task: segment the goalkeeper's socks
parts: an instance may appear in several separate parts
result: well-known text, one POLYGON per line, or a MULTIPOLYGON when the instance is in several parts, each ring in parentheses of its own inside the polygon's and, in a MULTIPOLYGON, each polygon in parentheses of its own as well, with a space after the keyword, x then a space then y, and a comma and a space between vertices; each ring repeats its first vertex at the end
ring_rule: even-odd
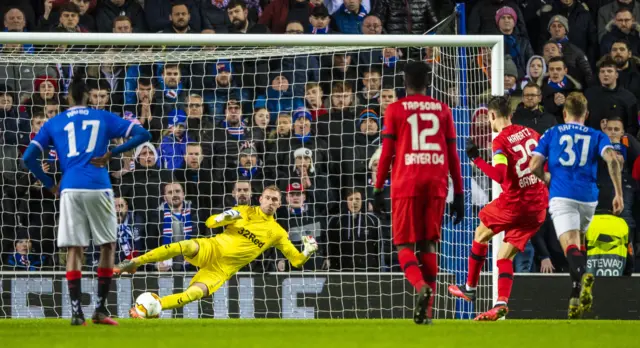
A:
POLYGON ((566 252, 566 257, 569 265, 569 269, 572 282, 571 298, 575 298, 579 297, 581 288, 581 280, 582 276, 585 272, 586 264, 586 259, 585 255, 576 245, 572 244, 572 245, 567 246, 566 252))
POLYGON ((485 262, 488 250, 488 244, 484 244, 477 242, 474 239, 468 261, 468 277, 466 285, 468 290, 475 289, 479 281, 481 271, 485 262))
POLYGON ((509 299, 512 288, 514 271, 513 268, 513 261, 509 259, 498 259, 497 262, 498 271, 499 275, 498 280, 498 302, 502 302, 506 303, 509 299))
POLYGON ((422 273, 418 265, 418 261, 415 255, 414 251, 408 248, 405 248, 399 251, 398 256, 400 266, 404 273, 406 278, 412 285, 418 291, 422 289, 427 283, 424 281, 422 273))
POLYGON ((113 274, 113 268, 97 268, 98 284, 98 302, 96 306, 96 311, 103 313, 107 313, 106 305, 106 301, 109 293, 111 282, 113 274))
POLYGON ((81 280, 82 276, 81 271, 67 271, 66 276, 71 304, 72 316, 83 316, 81 304, 81 294, 82 296, 81 287, 81 280))

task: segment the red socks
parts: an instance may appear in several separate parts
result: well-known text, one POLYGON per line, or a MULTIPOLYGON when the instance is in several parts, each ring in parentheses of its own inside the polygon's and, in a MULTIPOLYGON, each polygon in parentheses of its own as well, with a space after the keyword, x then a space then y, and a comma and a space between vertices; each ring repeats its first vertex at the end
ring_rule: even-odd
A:
POLYGON ((511 291, 513 282, 513 261, 509 259, 497 259, 497 265, 499 274, 498 285, 498 302, 502 302, 507 303, 510 296, 511 291))
POLYGON ((468 277, 466 285, 471 288, 476 288, 479 281, 480 273, 482 269, 485 262, 488 250, 488 244, 483 244, 479 243, 474 240, 472 244, 471 252, 469 256, 468 277))
POLYGON ((418 265, 418 261, 413 250, 406 248, 399 251, 398 256, 400 266, 404 273, 406 278, 412 285, 418 291, 426 284, 421 271, 418 265))

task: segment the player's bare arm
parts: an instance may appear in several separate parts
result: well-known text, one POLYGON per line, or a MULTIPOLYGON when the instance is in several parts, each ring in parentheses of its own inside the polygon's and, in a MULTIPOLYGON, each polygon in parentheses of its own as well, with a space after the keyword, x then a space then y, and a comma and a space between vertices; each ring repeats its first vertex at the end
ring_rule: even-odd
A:
POLYGON ((610 148, 605 149, 603 155, 603 159, 606 161, 610 177, 614 186, 615 194, 613 201, 613 212, 616 216, 621 213, 624 207, 622 190, 621 169, 621 165, 617 157, 617 152, 613 148, 609 147, 610 148))
POLYGON ((551 178, 550 173, 544 171, 544 165, 545 159, 542 155, 533 154, 531 158, 529 163, 529 167, 534 175, 544 182, 548 186, 551 178))

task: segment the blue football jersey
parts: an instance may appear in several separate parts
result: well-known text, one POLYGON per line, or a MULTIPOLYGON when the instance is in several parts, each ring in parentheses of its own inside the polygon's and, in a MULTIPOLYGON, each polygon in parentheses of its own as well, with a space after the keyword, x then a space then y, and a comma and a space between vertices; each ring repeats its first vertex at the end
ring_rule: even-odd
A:
POLYGON ((108 112, 84 107, 72 107, 49 120, 44 124, 32 142, 39 146, 41 150, 53 145, 57 154, 62 172, 62 179, 60 185, 60 191, 67 189, 102 190, 112 188, 107 168, 98 168, 90 163, 92 158, 102 156, 107 152, 111 139, 117 138, 128 137, 134 124, 108 112))
POLYGON ((543 156, 547 159, 551 180, 549 190, 550 198, 565 198, 586 203, 593 203, 598 201, 598 190, 596 180, 597 176, 598 156, 601 156, 606 148, 612 147, 610 140, 603 132, 579 124, 569 123, 570 124, 557 125, 547 130, 541 138, 536 149, 532 152, 543 156))

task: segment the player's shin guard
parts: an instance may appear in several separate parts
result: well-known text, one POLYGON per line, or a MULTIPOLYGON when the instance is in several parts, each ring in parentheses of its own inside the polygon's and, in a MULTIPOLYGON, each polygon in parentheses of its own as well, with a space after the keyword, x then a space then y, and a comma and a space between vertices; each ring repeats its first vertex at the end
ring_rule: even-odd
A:
POLYGON ((82 275, 80 270, 76 271, 66 271, 66 278, 68 283, 68 287, 71 304, 72 316, 83 316, 81 304, 81 279, 82 275))
POLYGON ((426 285, 426 282, 424 281, 422 273, 418 265, 418 261, 415 255, 414 251, 408 248, 405 248, 399 251, 398 256, 400 266, 404 273, 406 278, 418 292, 422 287, 426 285))
POLYGON ((111 282, 113 275, 113 268, 97 268, 98 284, 98 301, 96 311, 103 313, 107 313, 106 306, 106 301, 109 293, 111 282))
POLYGON ((509 259, 497 259, 497 265, 499 274, 498 283, 498 297, 497 304, 503 303, 506 305, 508 301, 512 289, 514 269, 513 271, 513 261, 509 259))
POLYGON ((479 243, 474 240, 472 244, 471 252, 469 256, 467 285, 468 290, 474 290, 477 286, 479 279, 481 271, 485 262, 488 250, 488 244, 479 243))
POLYGON ((163 310, 168 309, 178 308, 183 306, 191 302, 196 301, 200 299, 205 295, 202 289, 196 286, 190 286, 188 289, 181 293, 166 296, 161 298, 160 300, 163 310))
POLYGON ((586 258, 584 254, 576 245, 572 244, 572 245, 567 246, 566 253, 566 257, 569 265, 569 269, 572 282, 571 298, 577 298, 580 296, 581 284, 581 278, 585 272, 586 266, 586 258))
POLYGON ((196 252, 198 246, 196 241, 191 240, 185 240, 180 242, 164 245, 154 249, 132 260, 137 266, 144 264, 157 262, 167 260, 180 255, 193 256, 196 252))

